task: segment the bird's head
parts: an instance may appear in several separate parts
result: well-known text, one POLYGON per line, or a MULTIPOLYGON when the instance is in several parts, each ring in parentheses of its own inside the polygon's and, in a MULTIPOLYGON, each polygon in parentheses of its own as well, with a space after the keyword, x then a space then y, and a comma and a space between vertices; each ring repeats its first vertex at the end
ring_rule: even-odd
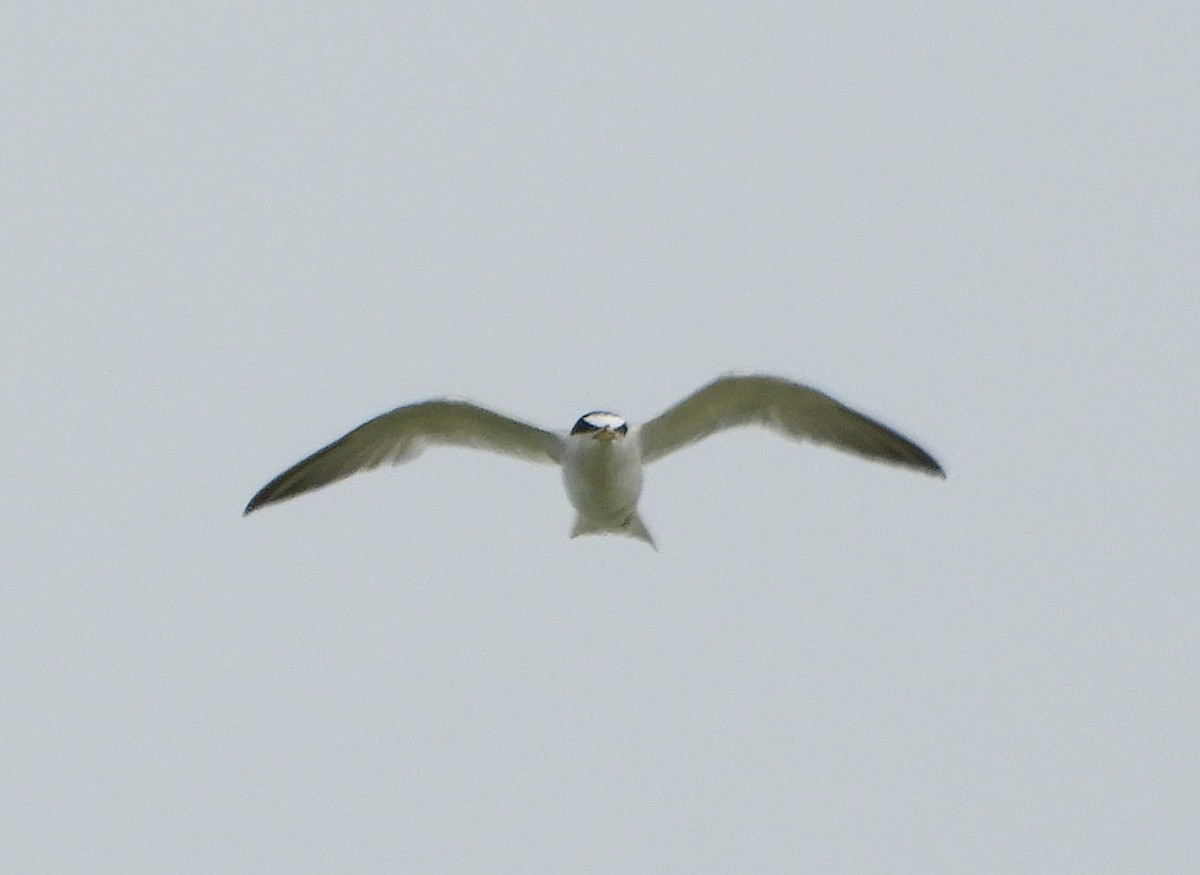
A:
POLYGON ((604 441, 611 441, 624 438, 628 431, 628 425, 624 419, 610 412, 598 411, 593 411, 579 418, 570 432, 571 436, 585 436, 604 441))

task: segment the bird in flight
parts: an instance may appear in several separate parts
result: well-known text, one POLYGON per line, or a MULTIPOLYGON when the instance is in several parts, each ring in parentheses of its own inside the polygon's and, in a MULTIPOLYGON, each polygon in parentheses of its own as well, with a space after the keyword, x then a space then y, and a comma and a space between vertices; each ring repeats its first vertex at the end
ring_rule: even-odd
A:
POLYGON ((328 485, 363 470, 410 461, 427 445, 455 445, 484 449, 540 463, 560 465, 567 495, 577 515, 570 535, 621 534, 655 544, 638 511, 643 466, 721 430, 744 425, 761 425, 796 440, 825 444, 872 459, 909 467, 942 477, 946 476, 935 458, 904 436, 813 388, 768 375, 729 375, 717 379, 639 427, 610 412, 592 411, 579 418, 567 435, 543 429, 461 400, 439 399, 403 406, 368 421, 279 474, 252 497, 243 513, 328 485))

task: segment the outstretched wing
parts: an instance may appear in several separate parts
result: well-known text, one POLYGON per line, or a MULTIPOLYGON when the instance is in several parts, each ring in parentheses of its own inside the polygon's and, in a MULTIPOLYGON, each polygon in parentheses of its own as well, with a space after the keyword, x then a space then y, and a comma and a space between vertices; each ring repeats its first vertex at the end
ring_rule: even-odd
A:
POLYGON ((434 400, 402 407, 372 419, 278 475, 251 499, 243 513, 248 514, 262 505, 287 499, 345 478, 356 472, 377 467, 386 463, 397 464, 410 460, 427 445, 442 444, 480 448, 542 463, 559 463, 563 454, 563 437, 463 401, 434 400))
POLYGON ((770 376, 725 376, 707 385, 643 426, 640 433, 643 462, 651 462, 722 429, 753 424, 765 426, 791 438, 827 444, 871 458, 912 467, 943 476, 943 469, 927 452, 895 431, 812 388, 770 376))

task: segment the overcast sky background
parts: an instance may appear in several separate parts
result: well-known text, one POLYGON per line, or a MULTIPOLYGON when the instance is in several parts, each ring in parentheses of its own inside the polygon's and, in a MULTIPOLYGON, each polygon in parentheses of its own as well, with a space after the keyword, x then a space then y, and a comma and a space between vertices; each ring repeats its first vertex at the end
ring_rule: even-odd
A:
POLYGON ((1184 872, 1200 857, 1200 608, 1196 436, 1200 423, 1200 14, 1193 3, 1085 4, 683 3, 18 4, 0 32, 3 137, 0 557, 0 870, 7 872, 1184 872), (369 417, 406 402, 452 393, 556 429, 597 406, 643 421, 720 372, 765 371, 809 382, 911 435, 947 467, 945 482, 749 430, 721 435, 650 467, 641 510, 662 551, 620 538, 567 539, 571 513, 555 470, 467 451, 431 450, 410 466, 360 477, 242 519, 244 502, 275 473, 369 417))

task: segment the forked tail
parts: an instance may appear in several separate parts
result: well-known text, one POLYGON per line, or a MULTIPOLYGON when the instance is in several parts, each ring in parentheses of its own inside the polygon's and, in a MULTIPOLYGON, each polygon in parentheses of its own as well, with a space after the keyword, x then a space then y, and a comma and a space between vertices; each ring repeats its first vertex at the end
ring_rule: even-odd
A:
POLYGON ((647 543, 657 551, 657 547, 651 535, 636 511, 616 526, 577 515, 569 537, 573 538, 583 535, 599 535, 610 534, 621 535, 641 540, 647 543))

